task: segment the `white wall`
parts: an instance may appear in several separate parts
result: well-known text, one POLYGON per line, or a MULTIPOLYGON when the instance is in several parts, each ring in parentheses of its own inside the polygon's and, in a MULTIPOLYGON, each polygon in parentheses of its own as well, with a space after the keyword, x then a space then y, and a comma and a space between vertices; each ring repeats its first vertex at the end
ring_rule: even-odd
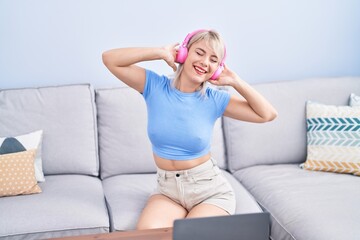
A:
MULTIPOLYGON (((211 0, 191 0, 171 1, 149 0, 32 0, 0 0, 0 88, 13 88, 89 82, 96 87, 105 87, 122 85, 104 67, 101 60, 101 53, 109 48, 132 46, 160 46, 170 43, 182 41, 187 33, 199 28, 212 28, 218 30, 224 37, 228 52, 227 64, 234 69, 248 82, 253 83, 282 80, 291 80, 312 77, 345 76, 360 76, 360 1, 356 0, 226 0, 219 1, 211 0)), ((171 69, 163 62, 158 61, 142 65, 164 74, 171 74, 171 69)))

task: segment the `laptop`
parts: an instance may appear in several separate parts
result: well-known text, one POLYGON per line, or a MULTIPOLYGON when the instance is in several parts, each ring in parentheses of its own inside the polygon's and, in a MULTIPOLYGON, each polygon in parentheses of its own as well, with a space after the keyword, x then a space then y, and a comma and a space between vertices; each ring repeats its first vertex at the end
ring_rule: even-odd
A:
POLYGON ((260 213, 238 214, 227 216, 206 217, 202 218, 179 219, 174 221, 173 232, 173 240, 250 240, 269 240, 269 228, 270 216, 268 212, 264 212, 260 213))

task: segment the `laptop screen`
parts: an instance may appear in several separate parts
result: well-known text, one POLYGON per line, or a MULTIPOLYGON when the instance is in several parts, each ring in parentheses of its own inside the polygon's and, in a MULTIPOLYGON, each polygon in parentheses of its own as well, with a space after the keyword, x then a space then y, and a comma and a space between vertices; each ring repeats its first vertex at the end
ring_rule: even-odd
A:
POLYGON ((269 213, 265 212, 260 213, 240 214, 225 216, 208 217, 200 218, 180 219, 174 221, 173 240, 187 240, 191 239, 200 240, 242 240, 240 239, 249 240, 269 240, 269 224, 270 218, 269 213))

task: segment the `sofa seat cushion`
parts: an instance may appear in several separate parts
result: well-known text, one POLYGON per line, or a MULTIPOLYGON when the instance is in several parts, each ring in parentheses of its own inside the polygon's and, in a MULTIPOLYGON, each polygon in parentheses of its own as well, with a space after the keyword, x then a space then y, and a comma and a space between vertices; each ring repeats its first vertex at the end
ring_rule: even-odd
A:
POLYGON ((271 236, 275 239, 290 239, 305 240, 314 239, 319 240, 340 239, 358 239, 360 232, 358 225, 360 213, 359 203, 360 197, 360 178, 352 175, 331 173, 327 172, 317 172, 300 169, 298 165, 292 164, 282 165, 261 165, 247 168, 237 171, 234 175, 253 195, 264 209, 270 212, 271 216, 271 236))
POLYGON ((32 195, 8 197, 0 198, 0 239, 38 239, 76 235, 102 233, 109 231, 109 221, 101 181, 97 178, 88 176, 76 175, 59 175, 55 176, 46 176, 46 181, 39 184, 43 192, 39 194, 32 195))
MULTIPOLYGON (((111 177, 104 180, 103 181, 104 190, 110 214, 111 231, 131 230, 136 228, 137 221, 151 194, 156 189, 156 174, 130 174, 126 175, 120 175, 111 177)), ((236 213, 247 213, 262 212, 261 208, 247 190, 230 174, 224 171, 223 170, 224 175, 229 181, 236 193, 237 204, 236 213)))

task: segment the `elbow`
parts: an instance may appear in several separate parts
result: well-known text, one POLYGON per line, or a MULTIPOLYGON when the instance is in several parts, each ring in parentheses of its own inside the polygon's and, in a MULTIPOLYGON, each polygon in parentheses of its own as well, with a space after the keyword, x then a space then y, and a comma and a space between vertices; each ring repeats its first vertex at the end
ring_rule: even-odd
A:
POLYGON ((277 118, 278 114, 277 111, 273 110, 274 111, 271 111, 267 114, 261 118, 261 122, 266 123, 266 122, 270 122, 276 118, 277 118))
POLYGON ((103 52, 102 55, 102 60, 104 65, 107 66, 109 65, 110 59, 109 61, 110 56, 109 58, 109 52, 107 51, 105 52, 103 52))
POLYGON ((270 112, 265 116, 263 118, 264 122, 268 122, 273 121, 276 117, 277 119, 278 114, 276 110, 274 110, 270 112))

